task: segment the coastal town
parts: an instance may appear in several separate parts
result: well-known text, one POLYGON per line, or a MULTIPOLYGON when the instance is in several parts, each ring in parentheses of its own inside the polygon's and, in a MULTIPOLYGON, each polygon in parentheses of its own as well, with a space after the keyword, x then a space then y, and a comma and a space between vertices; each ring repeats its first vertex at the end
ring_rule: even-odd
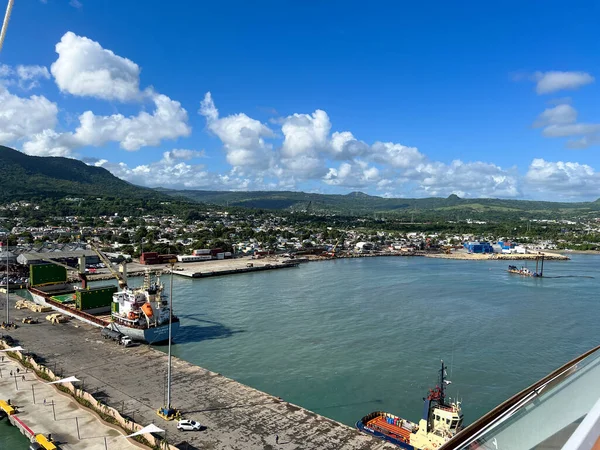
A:
POLYGON ((393 219, 375 220, 363 217, 345 218, 292 214, 285 212, 232 212, 217 209, 190 217, 153 214, 126 216, 115 214, 96 217, 68 216, 56 216, 41 220, 20 216, 18 212, 35 210, 36 206, 27 202, 17 202, 0 207, 0 214, 10 212, 12 217, 1 217, 0 239, 18 254, 39 251, 54 251, 92 242, 99 246, 114 260, 138 261, 142 253, 177 255, 180 262, 200 261, 193 252, 199 249, 221 249, 224 257, 280 255, 304 255, 311 258, 376 255, 380 254, 423 255, 462 258, 527 258, 540 252, 548 252, 596 249, 600 226, 596 220, 577 221, 571 220, 535 221, 537 231, 531 232, 532 222, 503 234, 491 231, 488 223, 466 219, 464 223, 399 223, 393 219), (553 238, 545 231, 556 229, 557 237, 553 238), (461 228, 468 228, 468 232, 459 232, 461 228))

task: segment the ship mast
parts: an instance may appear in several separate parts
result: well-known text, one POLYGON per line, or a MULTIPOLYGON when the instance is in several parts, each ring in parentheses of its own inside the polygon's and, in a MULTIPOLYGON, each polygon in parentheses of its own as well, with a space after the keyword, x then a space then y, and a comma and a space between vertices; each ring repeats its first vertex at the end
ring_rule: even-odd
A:
POLYGON ((443 360, 441 360, 440 381, 440 405, 444 405, 445 403, 445 389, 446 379, 445 381, 446 371, 445 366, 443 360))

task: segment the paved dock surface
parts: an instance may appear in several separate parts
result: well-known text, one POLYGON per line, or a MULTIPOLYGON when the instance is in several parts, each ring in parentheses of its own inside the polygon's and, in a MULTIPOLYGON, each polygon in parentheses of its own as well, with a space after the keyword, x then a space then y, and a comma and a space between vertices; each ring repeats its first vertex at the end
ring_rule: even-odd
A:
MULTIPOLYGON (((53 440, 64 450, 128 450, 141 448, 124 438, 120 431, 106 424, 88 410, 79 406, 71 397, 60 392, 55 388, 38 379, 33 372, 25 372, 25 368, 7 356, 4 356, 4 360, 0 362, 0 399, 6 400, 10 399, 12 405, 16 405, 18 411, 17 418, 36 434, 52 435, 53 440)), ((6 354, 0 351, 0 357, 6 354)))
POLYGON ((244 257, 220 260, 214 260, 199 262, 177 263, 175 266, 174 274, 187 277, 196 278, 226 275, 285 268, 293 268, 298 265, 298 261, 294 259, 274 256, 268 256, 257 259, 252 259, 252 257, 244 257))
POLYGON ((173 377, 172 404, 182 411, 184 417, 199 421, 206 429, 199 432, 178 432, 175 422, 167 422, 156 416, 156 410, 163 404, 164 386, 167 358, 165 354, 146 345, 124 348, 101 338, 99 330, 77 321, 53 326, 43 319, 45 315, 11 309, 15 322, 28 315, 36 315, 42 322, 38 324, 24 325, 7 333, 28 351, 45 358, 47 366, 64 376, 76 376, 83 381, 83 388, 142 425, 153 423, 166 429, 169 443, 177 444, 187 440, 195 448, 222 450, 254 449, 367 450, 396 449, 396 447, 361 433, 352 428, 242 384, 179 359, 173 358, 173 377))

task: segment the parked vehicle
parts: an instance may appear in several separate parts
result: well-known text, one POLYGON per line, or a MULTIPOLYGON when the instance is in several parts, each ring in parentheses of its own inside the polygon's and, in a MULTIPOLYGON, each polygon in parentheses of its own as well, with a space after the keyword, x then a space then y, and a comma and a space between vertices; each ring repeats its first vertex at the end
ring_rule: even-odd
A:
POLYGON ((199 431, 201 428, 201 424, 193 420, 184 419, 179 421, 177 425, 177 429, 181 431, 199 431))
POLYGON ((119 345, 123 345, 125 347, 129 347, 134 345, 134 344, 132 340, 129 336, 123 335, 120 339, 119 341, 119 345))
POLYGON ((117 331, 115 331, 109 328, 103 328, 102 327, 101 334, 104 338, 105 339, 111 339, 117 342, 120 342, 121 338, 122 338, 123 334, 117 331))

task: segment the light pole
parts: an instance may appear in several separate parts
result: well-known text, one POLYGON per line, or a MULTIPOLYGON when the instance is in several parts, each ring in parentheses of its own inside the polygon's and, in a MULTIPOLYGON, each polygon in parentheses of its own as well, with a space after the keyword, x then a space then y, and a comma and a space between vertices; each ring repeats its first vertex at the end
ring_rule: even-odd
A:
POLYGON ((9 263, 9 259, 8 246, 9 242, 8 240, 8 236, 7 234, 6 251, 6 286, 5 284, 6 292, 6 321, 7 325, 10 322, 9 317, 9 263))
POLYGON ((171 396, 171 350, 172 328, 172 312, 173 290, 173 279, 174 263, 171 263, 170 286, 170 296, 169 319, 169 324, 168 347, 168 358, 167 381, 167 403, 166 405, 169 412, 171 411, 171 402, 170 404, 171 396))

